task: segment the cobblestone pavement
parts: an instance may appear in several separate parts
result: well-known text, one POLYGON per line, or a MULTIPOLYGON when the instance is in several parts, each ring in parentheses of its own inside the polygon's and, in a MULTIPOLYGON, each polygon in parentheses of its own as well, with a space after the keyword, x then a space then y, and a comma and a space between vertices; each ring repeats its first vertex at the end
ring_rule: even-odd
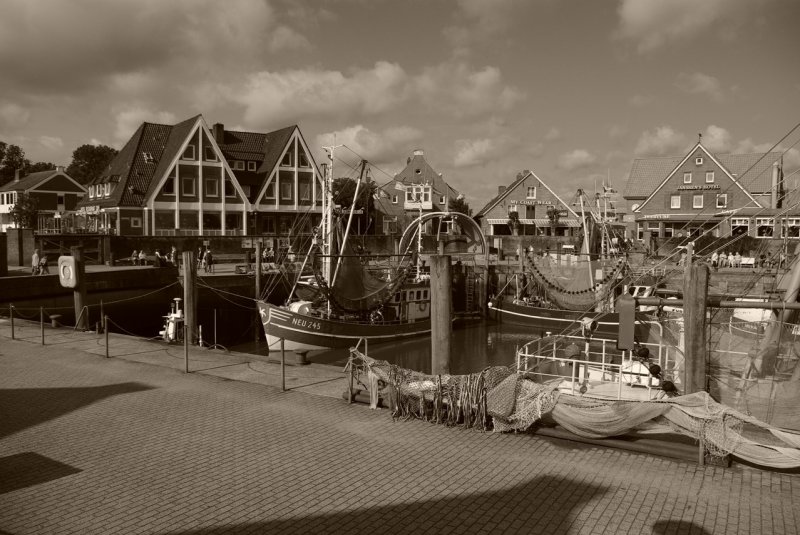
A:
POLYGON ((732 468, 709 466, 521 434, 500 435, 412 421, 393 421, 388 413, 331 398, 204 374, 184 374, 179 370, 131 360, 105 359, 93 353, 0 336, 0 532, 18 534, 79 534, 346 533, 797 533, 800 522, 800 477, 736 465, 732 468))

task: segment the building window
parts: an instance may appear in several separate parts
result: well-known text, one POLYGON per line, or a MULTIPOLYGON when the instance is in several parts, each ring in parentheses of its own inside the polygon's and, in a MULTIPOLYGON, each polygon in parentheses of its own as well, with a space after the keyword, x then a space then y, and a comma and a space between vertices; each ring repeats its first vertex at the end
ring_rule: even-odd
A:
POLYGON ((293 153, 290 149, 289 151, 287 151, 285 155, 284 155, 280 165, 286 167, 292 167, 293 165, 293 153))
POLYGON ((275 194, 275 182, 273 181, 268 184, 265 191, 264 198, 266 200, 275 200, 276 195, 275 194))
POLYGON ((518 205, 514 204, 509 206, 508 211, 509 214, 513 212, 514 213, 518 213, 518 205))
POLYGON ((693 195, 693 208, 698 209, 702 209, 703 207, 703 195, 701 194, 696 194, 698 195, 693 195))
POLYGON ((64 194, 57 194, 57 204, 60 205, 64 205, 65 203, 65 198, 64 194))
POLYGON ((692 180, 692 173, 690 172, 684 172, 683 177, 683 183, 686 184, 691 184, 692 180))
POLYGON ((131 217, 130 219, 130 223, 132 228, 141 228, 142 226, 142 219, 139 217, 131 217))
POLYGON ((441 205, 445 205, 446 201, 446 197, 441 195, 439 203, 441 205))
POLYGON ((105 197, 109 197, 111 192, 111 185, 110 183, 106 183, 105 185, 104 183, 104 195, 105 197))
POLYGON ((237 193, 236 189, 233 184, 230 180, 226 180, 225 185, 225 196, 228 198, 236 197, 237 193))
POLYGON ((309 168, 310 167, 310 163, 304 151, 302 149, 299 154, 299 164, 298 162, 299 167, 309 168))
POLYGON ((205 147, 205 160, 208 161, 218 161, 216 152, 213 147, 209 146, 205 147))
POLYGON ((703 163, 703 159, 701 156, 697 156, 695 160, 696 165, 702 165, 703 163))
POLYGON ((644 229, 642 224, 641 223, 637 223, 637 238, 639 241, 643 241, 644 237, 644 229))
POLYGON ((727 206, 727 194, 717 194, 716 197, 716 207, 719 208, 726 208, 727 206))
POLYGON ((664 223, 663 229, 664 231, 664 238, 672 238, 674 235, 674 224, 670 223, 664 223))
POLYGON ((89 186, 88 190, 90 199, 94 198, 95 194, 94 186, 89 186))
POLYGON ((257 167, 257 165, 255 161, 248 161, 247 164, 247 170, 252 172, 256 171, 257 167))
POLYGON ((281 200, 292 200, 293 183, 289 182, 281 182, 279 187, 280 191, 280 196, 281 200))
POLYGON ((705 174, 705 182, 708 183, 714 183, 715 177, 714 171, 707 171, 705 174))
POLYGON ((528 186, 527 189, 526 198, 529 199, 536 199, 537 194, 537 190, 536 186, 528 186))
POLYGON ((800 218, 788 218, 784 219, 782 229, 782 237, 789 238, 800 238, 800 218))
POLYGON ((387 235, 397 234, 397 221, 395 217, 390 217, 384 216, 383 221, 383 234, 387 235))
POLYGON ((392 198, 392 204, 398 204, 399 198, 398 200, 398 195, 393 195, 392 198))
POLYGON ((747 235, 749 232, 749 218, 731 218, 731 236, 747 235))
POLYGON ((192 177, 185 177, 181 179, 182 187, 182 194, 186 196, 195 196, 195 179, 192 177))
POLYGON ((210 178, 205 180, 205 195, 208 197, 219 197, 219 181, 215 178, 210 178))
POLYGON ((774 218, 756 218, 756 236, 760 238, 772 238, 774 234, 774 218))
POLYGON ((674 195, 671 195, 670 202, 670 208, 673 209, 680 209, 681 205, 681 196, 678 194, 674 195))
POLYGON ((234 160, 232 163, 232 169, 235 170, 244 170, 245 168, 245 163, 244 161, 234 160))
POLYGON ((173 176, 169 176, 161 190, 164 195, 172 196, 175 195, 175 180, 173 176))
POLYGON ((194 160, 195 158, 195 146, 192 144, 188 144, 183 154, 182 159, 187 160, 194 160))

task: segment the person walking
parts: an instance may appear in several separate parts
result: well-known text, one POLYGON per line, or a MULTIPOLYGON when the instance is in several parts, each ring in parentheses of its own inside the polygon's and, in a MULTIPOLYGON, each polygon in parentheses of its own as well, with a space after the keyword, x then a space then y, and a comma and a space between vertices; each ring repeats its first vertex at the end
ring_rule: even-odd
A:
POLYGON ((42 275, 49 274, 48 263, 47 255, 44 253, 42 253, 39 260, 39 274, 42 275))
POLYGON ((204 269, 206 273, 213 273, 213 256, 211 252, 210 248, 207 248, 203 257, 203 261, 204 269))
POLYGON ((39 275, 39 261, 40 263, 39 249, 35 249, 32 256, 31 265, 31 275, 39 275))

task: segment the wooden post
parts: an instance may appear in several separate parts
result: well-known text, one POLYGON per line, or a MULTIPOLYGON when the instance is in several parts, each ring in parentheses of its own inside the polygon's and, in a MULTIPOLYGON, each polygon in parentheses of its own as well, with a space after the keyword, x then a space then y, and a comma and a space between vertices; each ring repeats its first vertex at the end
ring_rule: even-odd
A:
POLYGON ((45 345, 44 321, 44 314, 43 307, 40 307, 40 321, 41 341, 41 345, 45 345))
POLYGON ((88 307, 84 316, 83 314, 87 298, 85 278, 85 266, 83 254, 83 245, 70 247, 71 255, 75 260, 76 278, 78 283, 73 292, 74 300, 74 310, 76 319, 75 330, 87 331, 89 324, 89 312, 88 307))
POLYGON ((108 321, 108 317, 104 315, 103 317, 103 321, 105 340, 105 346, 106 358, 109 358, 109 335, 107 327, 108 321))
POLYGON ((436 255, 431 257, 430 300, 431 334, 431 375, 450 374, 450 356, 452 323, 451 319, 452 307, 452 276, 451 257, 447 255, 436 255))
POLYGON ((188 325, 184 323, 184 355, 185 373, 189 374, 189 339, 191 330, 188 325))
POLYGON ((105 331, 107 326, 106 323, 106 316, 104 312, 104 306, 102 298, 100 301, 100 309, 101 327, 102 331, 105 331))
POLYGON ((14 340, 15 338, 14 315, 14 312, 13 314, 14 309, 13 304, 10 304, 9 307, 10 322, 11 328, 11 339, 14 340))
POLYGON ((709 271, 708 266, 704 264, 696 264, 691 267, 690 276, 684 287, 684 300, 685 363, 684 394, 706 391, 706 338, 705 334, 709 271))
POLYGON ((280 340, 281 362, 281 390, 285 392, 285 359, 284 340, 282 337, 280 340))
MULTIPOLYGON (((261 281, 262 259, 261 242, 257 240, 255 244, 255 267, 256 265, 255 273, 255 299, 257 300, 261 298, 261 281)), ((259 332, 262 330, 259 313, 256 312, 254 333, 255 331, 255 340, 257 343, 260 339, 260 335, 259 332)))
POLYGON ((185 251, 181 254, 184 266, 184 320, 186 328, 185 332, 187 339, 185 343, 192 344, 196 343, 197 323, 197 268, 193 251, 185 251))

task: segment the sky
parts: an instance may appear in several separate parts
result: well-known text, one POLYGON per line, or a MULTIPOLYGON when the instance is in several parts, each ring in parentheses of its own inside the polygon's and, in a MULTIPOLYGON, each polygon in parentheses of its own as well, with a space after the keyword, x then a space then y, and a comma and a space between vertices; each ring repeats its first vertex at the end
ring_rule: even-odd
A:
POLYGON ((635 158, 684 155, 702 133, 702 141, 713 153, 783 151, 786 174, 800 168, 800 105, 800 8, 798 0, 217 0, 0 0, 0 140, 22 146, 29 160, 69 165, 73 150, 84 144, 105 144, 119 149, 143 121, 173 124, 202 113, 209 125, 220 122, 230 129, 266 132, 297 124, 320 165, 325 160, 322 147, 336 144, 335 176, 352 176, 361 158, 369 160, 375 182, 386 184, 416 149, 423 149, 427 161, 478 211, 522 170, 531 170, 567 200, 580 188, 592 191, 606 179, 621 192, 635 158))

